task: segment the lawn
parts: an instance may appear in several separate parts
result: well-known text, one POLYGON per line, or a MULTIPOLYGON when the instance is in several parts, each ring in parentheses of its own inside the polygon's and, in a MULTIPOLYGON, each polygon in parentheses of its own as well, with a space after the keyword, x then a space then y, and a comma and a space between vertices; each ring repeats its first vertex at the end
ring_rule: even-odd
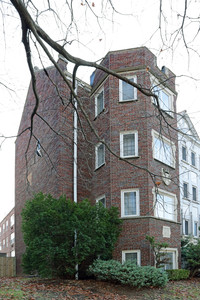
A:
POLYGON ((15 278, 0 278, 0 299, 15 299, 44 300, 49 299, 53 300, 57 299, 78 300, 88 299, 111 300, 144 299, 142 300, 149 299, 155 300, 166 299, 164 300, 179 299, 185 300, 192 299, 200 299, 200 278, 175 282, 169 282, 165 288, 152 288, 138 289, 129 287, 90 280, 81 281, 65 280, 48 280, 32 278, 21 278, 17 277, 15 278))

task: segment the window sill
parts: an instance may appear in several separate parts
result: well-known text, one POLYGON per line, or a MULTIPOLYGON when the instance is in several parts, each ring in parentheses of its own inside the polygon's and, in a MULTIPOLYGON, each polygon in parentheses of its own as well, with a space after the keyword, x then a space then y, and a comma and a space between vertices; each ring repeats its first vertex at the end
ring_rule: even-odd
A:
POLYGON ((98 170, 105 165, 105 161, 103 164, 95 168, 94 171, 97 171, 98 170))
POLYGON ((137 102, 139 100, 137 99, 131 99, 127 100, 119 100, 119 103, 123 103, 132 102, 137 102))
POLYGON ((173 166, 165 163, 164 162, 159 160, 155 158, 154 159, 154 160, 164 165, 165 166, 167 166, 173 169, 173 170, 177 169, 175 167, 175 163, 173 166))
POLYGON ((121 159, 136 159, 141 158, 141 157, 137 155, 135 156, 120 156, 121 159))

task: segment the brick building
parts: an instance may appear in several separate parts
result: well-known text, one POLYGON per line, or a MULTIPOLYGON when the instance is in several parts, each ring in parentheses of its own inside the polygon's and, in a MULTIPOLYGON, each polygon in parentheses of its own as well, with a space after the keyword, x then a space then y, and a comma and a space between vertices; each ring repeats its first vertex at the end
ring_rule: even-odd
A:
MULTIPOLYGON (((69 89, 53 66, 45 70, 36 71, 37 88, 40 99, 38 114, 34 119, 34 135, 27 153, 27 160, 25 156, 29 135, 30 118, 35 102, 31 85, 29 89, 18 133, 25 132, 16 139, 16 243, 17 273, 21 271, 20 266, 22 254, 25 248, 20 228, 21 222, 21 211, 26 200, 30 198, 36 192, 50 193, 57 197, 64 193, 69 198, 80 201, 86 197, 93 202, 102 201, 106 207, 113 206, 119 207, 120 217, 124 219, 122 232, 113 254, 115 258, 121 261, 128 259, 136 259, 139 265, 155 264, 149 244, 145 239, 146 235, 155 236, 157 241, 167 242, 169 246, 166 251, 170 259, 165 268, 178 268, 180 261, 180 213, 178 179, 179 174, 178 161, 178 143, 177 132, 171 128, 177 128, 175 78, 174 74, 164 66, 161 71, 157 66, 156 58, 146 47, 109 52, 100 64, 136 82, 144 89, 152 89, 159 97, 159 104, 152 98, 145 95, 127 83, 115 77, 98 70, 92 74, 90 85, 78 80, 77 85, 77 91, 81 105, 78 103, 79 117, 76 124, 76 115, 70 101, 69 89), (88 121, 84 117, 83 109, 87 114, 90 121, 97 134, 91 128, 88 121), (41 145, 40 151, 41 157, 36 154, 37 148, 41 145), (115 155, 108 151, 108 147, 113 151, 115 155), (161 113, 157 112, 160 107, 161 113)), ((69 80, 71 76, 66 69, 66 62, 61 59, 57 61, 69 80)))
POLYGON ((7 257, 14 257, 15 255, 15 215, 15 210, 14 207, 0 223, 0 254, 2 253, 6 254, 7 257))

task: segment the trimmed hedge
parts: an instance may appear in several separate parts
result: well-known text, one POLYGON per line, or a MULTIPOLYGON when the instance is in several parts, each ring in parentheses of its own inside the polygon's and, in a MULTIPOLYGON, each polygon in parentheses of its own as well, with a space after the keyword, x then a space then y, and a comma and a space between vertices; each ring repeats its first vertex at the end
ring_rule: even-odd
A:
POLYGON ((168 277, 169 280, 179 280, 188 279, 190 274, 190 271, 185 269, 174 269, 172 270, 166 270, 168 277))
POLYGON ((136 287, 162 287, 166 285, 168 281, 167 273, 161 269, 156 269, 155 267, 147 266, 138 266, 132 262, 127 262, 123 264, 117 261, 113 260, 106 261, 100 260, 96 260, 89 268, 90 274, 94 275, 98 280, 102 280, 119 283, 136 287))

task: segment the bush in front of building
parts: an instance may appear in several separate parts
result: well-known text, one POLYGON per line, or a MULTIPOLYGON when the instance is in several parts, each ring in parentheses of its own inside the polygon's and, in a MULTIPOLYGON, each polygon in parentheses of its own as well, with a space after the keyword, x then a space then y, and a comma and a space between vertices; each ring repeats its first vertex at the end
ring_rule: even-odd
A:
POLYGON ((181 241, 181 253, 182 263, 184 263, 184 267, 189 270, 190 270, 190 276, 193 277, 200 274, 200 239, 193 239, 189 237, 190 238, 186 238, 181 241))
POLYGON ((117 208, 113 207, 107 209, 100 202, 93 206, 89 201, 84 200, 79 203, 75 203, 63 196, 58 199, 53 198, 51 195, 46 195, 39 193, 31 200, 27 201, 22 213, 22 229, 26 246, 26 251, 23 257, 23 264, 24 272, 28 274, 37 274, 42 277, 74 278, 77 266, 83 278, 88 267, 100 254, 103 259, 108 259, 112 258, 112 252, 120 232, 120 226, 121 222, 117 208))
POLYGON ((168 277, 169 280, 181 280, 188 279, 190 275, 190 271, 185 269, 173 269, 171 270, 166 270, 168 277))
POLYGON ((105 261, 98 259, 89 267, 89 273, 93 275, 99 280, 103 280, 123 284, 141 288, 142 287, 162 287, 166 285, 168 281, 167 273, 162 270, 163 269, 158 269, 154 267, 148 266, 139 266, 132 262, 128 261, 122 264, 118 261, 112 260, 105 261))

